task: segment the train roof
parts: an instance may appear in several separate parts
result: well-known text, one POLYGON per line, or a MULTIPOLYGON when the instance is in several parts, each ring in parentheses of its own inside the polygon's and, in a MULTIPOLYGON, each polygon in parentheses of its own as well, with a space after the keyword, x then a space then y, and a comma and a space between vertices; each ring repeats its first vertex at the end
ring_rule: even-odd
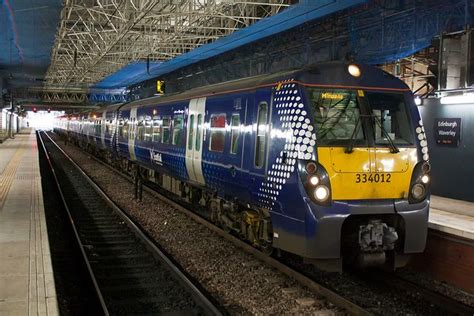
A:
POLYGON ((299 69, 279 72, 272 74, 266 74, 197 88, 183 92, 134 101, 125 104, 122 109, 129 109, 136 106, 141 106, 156 105, 183 100, 187 100, 195 98, 222 94, 226 93, 250 91, 260 87, 270 86, 274 86, 283 81, 290 79, 303 85, 340 88, 354 88, 376 90, 409 91, 409 89, 402 81, 378 68, 371 66, 357 64, 361 70, 361 77, 354 77, 349 74, 347 70, 349 63, 343 62, 326 62, 303 69, 299 69))
POLYGON ((133 101, 125 105, 124 109, 130 108, 138 105, 143 106, 150 105, 154 105, 162 103, 166 103, 175 101, 191 99, 203 96, 216 95, 225 92, 251 90, 263 85, 272 84, 281 78, 293 76, 301 70, 292 70, 269 75, 268 74, 230 81, 196 88, 183 92, 160 96, 153 97, 141 100, 133 101))

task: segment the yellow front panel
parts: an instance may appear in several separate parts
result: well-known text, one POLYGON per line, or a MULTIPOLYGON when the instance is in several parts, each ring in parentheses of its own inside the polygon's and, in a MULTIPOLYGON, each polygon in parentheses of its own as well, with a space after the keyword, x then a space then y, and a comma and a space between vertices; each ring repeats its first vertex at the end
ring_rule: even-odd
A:
MULTIPOLYGON (((330 158, 330 164, 324 166, 327 168, 330 167, 334 173, 343 173, 350 172, 348 173, 359 172, 370 172, 371 166, 371 159, 370 150, 368 147, 364 148, 353 148, 353 152, 349 154, 345 152, 345 148, 339 147, 331 147, 327 148, 324 148, 324 152, 329 149, 330 158)), ((322 152, 318 149, 318 156, 322 152)))
POLYGON ((400 198, 407 198, 412 172, 417 161, 416 148, 400 148, 400 152, 395 154, 384 148, 355 148, 353 153, 350 154, 344 153, 345 147, 323 147, 318 149, 318 157, 319 163, 323 165, 328 173, 330 178, 332 191, 332 200, 339 200, 377 199, 400 198))

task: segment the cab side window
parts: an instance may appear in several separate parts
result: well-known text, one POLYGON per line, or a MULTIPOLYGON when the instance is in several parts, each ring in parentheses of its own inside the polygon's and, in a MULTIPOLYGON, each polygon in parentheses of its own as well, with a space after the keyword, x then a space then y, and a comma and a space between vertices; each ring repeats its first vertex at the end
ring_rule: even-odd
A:
POLYGON ((223 152, 225 143, 225 135, 226 115, 224 114, 211 115, 210 122, 210 141, 209 150, 217 152, 223 152))
POLYGON ((267 138, 267 131, 268 127, 267 124, 268 110, 268 106, 266 102, 261 102, 258 106, 257 127, 256 136, 255 159, 254 161, 255 167, 259 168, 263 167, 264 163, 265 154, 267 138))

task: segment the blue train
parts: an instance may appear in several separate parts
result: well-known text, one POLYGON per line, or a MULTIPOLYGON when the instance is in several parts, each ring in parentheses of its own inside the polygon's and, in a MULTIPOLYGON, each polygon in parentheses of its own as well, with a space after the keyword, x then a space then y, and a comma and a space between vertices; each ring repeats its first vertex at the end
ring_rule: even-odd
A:
POLYGON ((239 235, 255 246, 267 252, 277 249, 295 254, 325 269, 340 270, 343 264, 403 266, 410 254, 422 252, 425 248, 429 207, 430 170, 428 149, 423 124, 409 88, 400 80, 377 68, 363 65, 332 62, 317 65, 308 69, 289 71, 243 79, 109 107, 99 111, 66 116, 57 119, 56 131, 128 170, 133 170, 183 200, 206 209, 211 220, 222 227, 239 235))

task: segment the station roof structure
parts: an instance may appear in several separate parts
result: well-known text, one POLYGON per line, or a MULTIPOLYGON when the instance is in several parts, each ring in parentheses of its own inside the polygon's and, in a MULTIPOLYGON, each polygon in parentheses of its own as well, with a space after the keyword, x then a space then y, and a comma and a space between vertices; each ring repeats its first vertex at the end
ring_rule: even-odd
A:
POLYGON ((49 85, 94 84, 133 61, 149 59, 156 62, 165 61, 190 51, 197 47, 207 44, 264 18, 276 14, 291 5, 291 0, 242 1, 228 0, 179 0, 167 1, 145 0, 126 1, 106 0, 93 1, 89 0, 67 0, 61 14, 62 18, 52 53, 52 62, 46 77, 49 85))
POLYGON ((227 52, 270 36, 283 32, 307 22, 355 5, 366 2, 366 0, 344 0, 334 1, 330 0, 318 1, 310 1, 306 0, 290 7, 277 15, 264 19, 244 28, 238 30, 236 29, 230 34, 204 45, 178 55, 173 58, 165 58, 163 63, 155 63, 147 68, 143 63, 136 62, 123 68, 118 72, 113 74, 97 84, 95 87, 114 88, 122 87, 137 83, 144 80, 146 73, 153 76, 159 76, 227 52), (127 80, 122 76, 127 75, 127 80))
MULTIPOLYGON (((135 87, 158 76, 171 74, 172 79, 178 79, 191 73, 198 81, 217 72, 219 66, 235 67, 235 62, 224 64, 231 58, 242 60, 247 66, 259 64, 264 71, 280 67, 296 66, 281 62, 278 51, 296 56, 294 63, 306 63, 326 59, 339 59, 348 53, 357 52, 357 60, 378 64, 402 58, 430 45, 432 37, 447 31, 459 30, 472 23, 474 15, 474 2, 463 0, 397 1, 341 0, 166 0, 0 0, 0 31, 0 64, 0 88, 12 89, 15 99, 38 102, 81 104, 91 102, 111 102, 122 101, 123 87, 135 87), (90 95, 99 96, 95 101, 90 95), (106 93, 113 97, 103 98, 106 93)), ((246 75, 245 70, 235 76, 246 75)), ((214 81, 228 78, 215 77, 214 81)))

